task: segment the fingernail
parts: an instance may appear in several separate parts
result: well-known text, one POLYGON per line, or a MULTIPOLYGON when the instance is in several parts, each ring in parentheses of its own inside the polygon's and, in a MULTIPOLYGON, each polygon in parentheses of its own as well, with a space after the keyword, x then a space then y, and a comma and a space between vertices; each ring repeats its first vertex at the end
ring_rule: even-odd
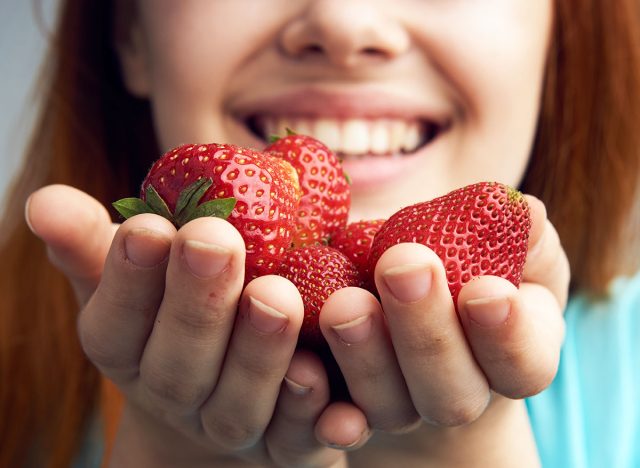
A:
POLYGON ((307 386, 302 385, 285 376, 284 381, 287 387, 290 391, 296 395, 301 396, 305 396, 311 392, 312 388, 307 386))
POLYGON ((145 228, 132 229, 125 237, 124 242, 125 256, 134 265, 144 268, 151 268, 156 266, 166 260, 169 254, 171 243, 169 239, 164 234, 145 228))
POLYGON ((360 441, 358 440, 348 444, 342 444, 331 442, 325 442, 325 445, 330 448, 332 448, 338 450, 348 450, 356 446, 360 441))
POLYGON ((249 314, 249 320, 255 329, 264 334, 273 334, 282 331, 287 325, 289 321, 288 317, 271 307, 252 297, 250 297, 248 310, 249 314))
POLYGON ((431 287, 432 281, 432 273, 430 267, 425 264, 408 264, 391 268, 383 273, 383 278, 388 288, 398 301, 408 303, 419 301, 427 295, 431 287))
POLYGON ((342 443, 329 441, 325 441, 324 444, 329 447, 340 450, 348 450, 353 448, 360 444, 363 439, 364 438, 369 436, 369 430, 365 429, 356 440, 348 443, 342 443))
POLYGON ((183 251, 183 256, 187 265, 191 271, 196 277, 207 278, 215 276, 221 273, 228 267, 231 257, 231 250, 227 248, 217 245, 194 240, 188 240, 184 242, 183 251))
POLYGON ((510 314, 511 308, 511 302, 509 297, 503 296, 485 298, 466 301, 465 307, 470 320, 483 327, 496 327, 506 322, 510 314))
POLYGON ((332 328, 339 338, 347 345, 354 344, 364 341, 370 334, 372 323, 370 315, 365 315, 348 322, 333 326, 332 328))

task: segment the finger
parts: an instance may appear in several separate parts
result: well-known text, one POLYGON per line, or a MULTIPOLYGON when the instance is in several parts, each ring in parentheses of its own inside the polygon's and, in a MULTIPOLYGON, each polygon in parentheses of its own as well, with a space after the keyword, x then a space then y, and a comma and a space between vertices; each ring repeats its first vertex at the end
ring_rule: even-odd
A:
POLYGON ((376 267, 375 278, 397 357, 415 407, 422 418, 434 424, 445 425, 459 425, 473 421, 484 411, 490 396, 488 385, 470 350, 458 319, 448 286, 442 262, 432 250, 420 244, 405 243, 391 247, 382 255, 376 267))
POLYGON ((371 436, 371 432, 367 424, 366 417, 359 408, 350 403, 344 402, 333 402, 323 412, 316 424, 315 434, 317 439, 322 443, 328 447, 346 451, 353 451, 364 446, 371 436))
POLYGON ((372 294, 360 288, 344 288, 333 293, 323 306, 320 316, 320 326, 346 381, 353 401, 365 414, 371 428, 392 432, 403 432, 413 427, 419 422, 420 418, 414 407, 385 324, 381 306, 372 294))
POLYGON ((235 318, 238 300, 242 289, 245 255, 244 243, 238 231, 226 221, 218 218, 198 218, 182 227, 177 233, 172 245, 166 275, 165 290, 154 327, 142 356, 140 371, 140 399, 148 398, 157 405, 175 413, 190 411, 200 406, 208 396, 217 381, 235 318))
POLYGON ((237 320, 218 383, 214 392, 201 410, 203 428, 211 439, 227 450, 239 450, 255 444, 262 436, 272 416, 282 383, 295 349, 298 335, 303 318, 303 303, 297 289, 289 280, 276 276, 264 276, 253 280, 244 291, 237 320))
POLYGON ((556 374, 564 331, 564 323, 556 300, 549 290, 539 285, 528 283, 522 284, 519 290, 508 281, 498 277, 484 276, 473 281, 463 287, 459 296, 459 308, 461 320, 474 354, 493 390, 510 398, 523 398, 538 393, 549 385, 556 374))
POLYGON ((118 384, 123 385, 137 375, 143 350, 154 323, 163 295, 167 260, 176 230, 168 220, 156 215, 142 214, 125 221, 117 232, 106 260, 101 281, 96 291, 79 317, 79 336, 86 354, 102 371, 118 384))
POLYGON ((25 208, 25 218, 31 230, 46 243, 50 261, 68 277, 81 305, 85 304, 95 289, 99 281, 106 256, 115 233, 115 229, 107 211, 98 201, 80 190, 64 185, 51 185, 40 189, 32 194, 27 201, 25 208))
POLYGON ((532 220, 532 228, 529 240, 529 249, 523 273, 523 281, 535 283, 542 285, 551 291, 563 310, 567 302, 570 277, 570 269, 568 260, 560 241, 557 231, 546 217, 546 210, 543 203, 535 197, 527 195, 527 200, 530 207, 532 220))
POLYGON ((271 458, 277 466, 301 466, 314 467, 333 466, 344 456, 343 452, 325 446, 319 442, 315 435, 315 424, 324 409, 329 402, 330 392, 326 374, 321 361, 316 355, 305 351, 299 351, 294 354, 286 374, 278 400, 274 415, 265 435, 266 446, 271 458))

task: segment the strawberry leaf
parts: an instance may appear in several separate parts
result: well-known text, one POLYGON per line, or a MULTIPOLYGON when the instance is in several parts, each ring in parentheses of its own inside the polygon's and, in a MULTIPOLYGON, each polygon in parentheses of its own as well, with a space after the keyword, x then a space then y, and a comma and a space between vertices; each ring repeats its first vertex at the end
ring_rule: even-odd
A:
POLYGON ((346 181, 348 185, 352 185, 352 180, 348 173, 347 172, 343 170, 343 173, 346 181))
POLYGON ((270 135, 268 139, 269 143, 274 143, 280 140, 281 138, 280 136, 276 135, 270 135))
POLYGON ((213 180, 210 178, 203 178, 194 182, 184 189, 179 195, 176 205, 176 209, 174 214, 177 224, 181 226, 186 223, 185 219, 191 219, 191 213, 195 210, 206 191, 213 185, 213 180))
POLYGON ((147 213, 155 213, 151 207, 140 198, 130 197, 132 198, 124 198, 112 203, 112 205, 118 212, 121 215, 126 219, 127 219, 138 214, 147 213))
POLYGON ((145 192, 146 197, 146 201, 149 207, 153 210, 152 212, 164 217, 169 220, 173 222, 174 221, 173 216, 165 202, 152 185, 149 185, 145 192))
POLYGON ((192 211, 190 215, 185 221, 185 223, 200 217, 216 217, 224 219, 228 218, 235 207, 237 200, 231 196, 230 198, 214 199, 200 205, 192 211))
POLYGON ((287 136, 291 136, 296 135, 298 134, 293 130, 287 127, 286 130, 287 136))

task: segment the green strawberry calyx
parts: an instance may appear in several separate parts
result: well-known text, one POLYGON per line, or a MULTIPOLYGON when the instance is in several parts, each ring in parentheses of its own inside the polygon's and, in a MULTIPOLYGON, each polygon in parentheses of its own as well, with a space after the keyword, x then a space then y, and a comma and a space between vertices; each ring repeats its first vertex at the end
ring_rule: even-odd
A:
MULTIPOLYGON (((282 139, 282 137, 274 134, 275 135, 270 135, 268 139, 269 143, 274 143, 282 139)), ((290 136, 297 135, 297 133, 293 130, 287 127, 285 130, 286 132, 286 136, 290 136)))
POLYGON ((523 201, 524 201, 524 196, 522 192, 521 192, 517 189, 510 186, 506 186, 507 194, 507 198, 509 202, 514 203, 519 203, 523 201))
POLYGON ((126 219, 138 214, 147 213, 156 214, 164 217, 169 220, 178 228, 192 220, 201 217, 216 217, 227 219, 235 207, 237 201, 234 197, 210 200, 201 204, 200 201, 209 188, 213 185, 213 180, 209 178, 202 178, 189 185, 179 194, 174 213, 172 213, 166 203, 152 185, 148 185, 145 191, 145 200, 136 197, 124 198, 113 203, 113 207, 126 219))

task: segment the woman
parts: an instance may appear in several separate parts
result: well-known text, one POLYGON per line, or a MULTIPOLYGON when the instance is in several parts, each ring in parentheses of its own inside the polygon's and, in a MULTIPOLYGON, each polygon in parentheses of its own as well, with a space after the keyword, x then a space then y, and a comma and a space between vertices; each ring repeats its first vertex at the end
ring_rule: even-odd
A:
MULTIPOLYGON (((113 398, 100 400, 101 376, 84 357, 76 335, 77 302, 84 308, 98 284, 113 232, 98 209, 80 193, 39 191, 26 210, 34 231, 48 243, 48 254, 64 275, 47 262, 47 251, 20 220, 24 202, 36 188, 53 183, 69 184, 105 204, 135 192, 146 168, 161 152, 180 142, 207 138, 245 144, 262 144, 240 118, 261 99, 311 80, 325 92, 313 101, 317 107, 328 94, 328 108, 339 109, 343 91, 358 103, 371 98, 366 86, 391 86, 445 116, 446 127, 434 142, 447 147, 431 159, 415 145, 407 151, 418 155, 409 179, 374 180, 350 157, 354 182, 354 218, 386 216, 404 204, 432 197, 482 176, 509 182, 542 199, 571 265, 573 290, 602 295, 613 278, 638 267, 630 264, 639 242, 630 229, 638 182, 638 133, 635 128, 639 106, 638 6, 632 0, 576 6, 567 1, 548 2, 498 1, 480 6, 379 2, 269 2, 267 6, 228 1, 206 4, 195 1, 118 3, 87 6, 79 1, 66 1, 43 83, 44 106, 24 168, 13 189, 5 219, 2 276, 2 414, 3 464, 21 464, 29 455, 54 466, 68 465, 87 444, 86 434, 100 407, 111 418, 113 398), (72 224, 58 221, 65 214, 74 216, 70 239, 90 228, 92 216, 100 219, 88 242, 66 245, 63 235, 72 224), (393 196, 382 204, 376 193, 393 196)), ((483 363, 481 351, 461 358, 467 372, 455 377, 458 383, 468 376, 481 389, 475 402, 457 409, 444 403, 428 410, 420 398, 407 396, 402 378, 391 382, 408 409, 404 417, 392 412, 398 427, 381 428, 408 434, 390 440, 378 432, 369 444, 371 412, 353 406, 331 413, 320 401, 304 426, 308 432, 317 418, 316 440, 298 443, 304 453, 292 457, 294 442, 274 460, 294 464, 301 460, 327 464, 345 463, 344 450, 364 446, 351 455, 352 462, 385 455, 396 461, 404 454, 423 462, 434 456, 443 466, 449 456, 479 460, 474 443, 481 444, 488 463, 513 460, 509 454, 487 449, 510 432, 523 435, 513 447, 522 449, 521 459, 537 463, 527 419, 517 401, 500 398, 487 408, 484 399, 497 380, 507 386, 518 379, 490 377, 488 366, 478 370, 472 357, 483 363), (438 425, 423 424, 415 431, 416 418, 444 424, 475 423, 456 428, 458 445, 448 445, 438 425), (341 421, 349 421, 363 437, 339 442, 328 437, 341 421)), ((515 398, 536 393, 546 386, 554 372, 563 327, 558 313, 563 306, 568 272, 560 266, 550 272, 551 279, 532 281, 542 285, 550 306, 540 314, 553 335, 549 343, 532 342, 533 350, 549 349, 537 377, 527 363, 514 368, 527 384, 499 392, 515 398)), ((119 449, 126 447, 125 429, 163 427, 134 405, 122 427, 119 449)), ((548 225, 544 251, 562 266, 564 254, 548 225)), ((152 453, 175 433, 151 436, 152 453)), ((323 386, 322 370, 316 369, 314 390, 323 386)), ((415 255, 437 268, 422 249, 415 255)), ((359 295, 355 300, 362 311, 368 298, 359 295)), ((540 445, 542 458, 558 456, 540 445)), ((286 430, 274 438, 286 446, 286 430)), ((434 402, 444 393, 431 388, 434 402)), ((348 101, 347 118, 357 104, 348 101)), ((536 207, 539 225, 545 209, 536 207)), ((372 304, 372 313, 382 314, 378 304, 372 304)), ((473 344, 470 328, 461 329, 473 344)), ((294 358, 286 375, 296 370, 294 358)), ((283 386, 281 398, 292 397, 283 386)), ((232 457, 238 450, 219 451, 232 457)), ((129 435, 129 441, 149 442, 129 435)), ((459 334, 457 349, 465 347, 459 334)), ((224 239, 235 239, 227 230, 224 239)))

